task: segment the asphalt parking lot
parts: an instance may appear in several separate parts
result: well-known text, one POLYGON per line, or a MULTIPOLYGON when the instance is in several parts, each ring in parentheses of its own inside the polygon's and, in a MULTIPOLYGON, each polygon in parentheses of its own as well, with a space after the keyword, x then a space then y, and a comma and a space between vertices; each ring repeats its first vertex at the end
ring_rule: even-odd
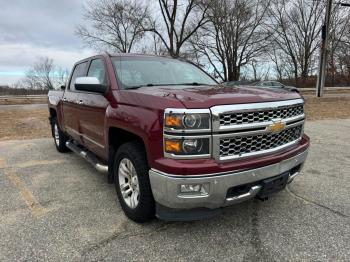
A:
POLYGON ((285 190, 275 195, 265 202, 254 200, 224 209, 222 214, 210 220, 191 222, 176 222, 168 223, 157 220, 141 225, 134 223, 126 218, 117 202, 114 186, 108 184, 105 176, 98 173, 86 162, 73 154, 60 154, 55 150, 52 139, 44 139, 0 142, 0 261, 150 261, 173 260, 182 261, 350 261, 350 119, 347 120, 330 120, 307 122, 306 131, 312 139, 312 145, 307 163, 302 174, 285 190))

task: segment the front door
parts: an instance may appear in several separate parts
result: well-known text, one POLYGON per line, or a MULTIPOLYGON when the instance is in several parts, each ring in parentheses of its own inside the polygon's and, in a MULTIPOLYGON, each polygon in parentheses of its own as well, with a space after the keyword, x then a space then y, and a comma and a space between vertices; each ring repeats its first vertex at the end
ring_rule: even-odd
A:
POLYGON ((69 85, 67 86, 62 99, 63 105, 63 118, 64 128, 67 133, 74 139, 79 142, 81 142, 81 138, 78 131, 78 118, 79 114, 78 107, 78 103, 79 99, 74 87, 75 79, 78 77, 82 77, 86 75, 86 73, 88 62, 86 61, 75 66, 72 73, 69 85))
MULTIPOLYGON (((81 135, 82 142, 85 147, 99 156, 105 159, 106 155, 105 128, 105 117, 107 108, 109 103, 105 96, 102 94, 90 92, 79 92, 80 94, 78 104, 79 111, 78 124, 78 131, 81 135)), ((104 85, 108 84, 108 82, 104 60, 100 58, 92 59, 89 66, 87 74, 88 77, 95 77, 99 79, 100 83, 104 85)))

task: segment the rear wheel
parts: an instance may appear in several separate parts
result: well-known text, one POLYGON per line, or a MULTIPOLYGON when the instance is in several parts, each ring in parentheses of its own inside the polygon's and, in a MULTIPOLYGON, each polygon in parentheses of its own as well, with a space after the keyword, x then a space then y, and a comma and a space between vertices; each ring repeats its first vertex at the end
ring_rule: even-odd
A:
POLYGON ((70 150, 66 147, 66 142, 68 141, 68 137, 61 131, 58 125, 57 118, 55 117, 52 121, 52 133, 54 140, 55 145, 57 150, 62 153, 67 152, 70 150))
POLYGON ((155 213, 155 206, 150 184, 148 173, 148 168, 146 156, 144 149, 139 143, 131 142, 121 146, 115 155, 113 168, 115 185, 119 201, 123 210, 127 217, 134 221, 139 223, 147 221, 153 218, 155 213))

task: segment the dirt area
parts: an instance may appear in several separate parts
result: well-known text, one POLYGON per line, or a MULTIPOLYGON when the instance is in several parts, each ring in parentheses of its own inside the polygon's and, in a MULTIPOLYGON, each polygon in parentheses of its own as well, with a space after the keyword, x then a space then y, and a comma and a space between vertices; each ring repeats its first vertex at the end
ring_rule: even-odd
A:
POLYGON ((3 110, 0 106, 0 140, 25 139, 49 137, 51 136, 50 132, 50 128, 48 118, 48 108, 32 109, 19 108, 11 109, 7 109, 3 110))
MULTIPOLYGON (((350 88, 344 88, 340 89, 341 88, 333 90, 326 89, 324 92, 325 95, 336 94, 334 95, 343 94, 350 94, 350 88)), ((314 96, 316 92, 315 90, 304 89, 300 88, 299 90, 302 95, 309 95, 314 96)))
POLYGON ((308 120, 314 120, 337 119, 341 119, 350 118, 350 96, 343 96, 318 98, 314 97, 306 97, 306 112, 308 120))
MULTIPOLYGON (((48 119, 48 111, 46 107, 38 108, 29 108, 26 106, 15 106, 17 107, 2 109, 0 106, 0 140, 25 139, 51 137, 48 119)), ((308 120, 339 119, 350 118, 350 96, 345 96, 341 97, 327 97, 319 99, 312 97, 306 97, 306 111, 308 120)))

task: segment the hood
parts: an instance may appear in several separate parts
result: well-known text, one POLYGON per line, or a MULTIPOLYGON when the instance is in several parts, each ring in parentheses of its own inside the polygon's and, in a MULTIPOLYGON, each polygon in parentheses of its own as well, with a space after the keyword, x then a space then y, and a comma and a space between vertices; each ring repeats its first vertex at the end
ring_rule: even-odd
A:
POLYGON ((269 102, 301 98, 299 94, 295 92, 291 92, 287 90, 279 89, 265 89, 254 87, 245 86, 243 87, 236 87, 219 85, 217 86, 163 86, 143 87, 135 91, 150 95, 168 98, 174 98, 178 100, 187 108, 207 108, 218 105, 237 104, 250 103, 269 102))

